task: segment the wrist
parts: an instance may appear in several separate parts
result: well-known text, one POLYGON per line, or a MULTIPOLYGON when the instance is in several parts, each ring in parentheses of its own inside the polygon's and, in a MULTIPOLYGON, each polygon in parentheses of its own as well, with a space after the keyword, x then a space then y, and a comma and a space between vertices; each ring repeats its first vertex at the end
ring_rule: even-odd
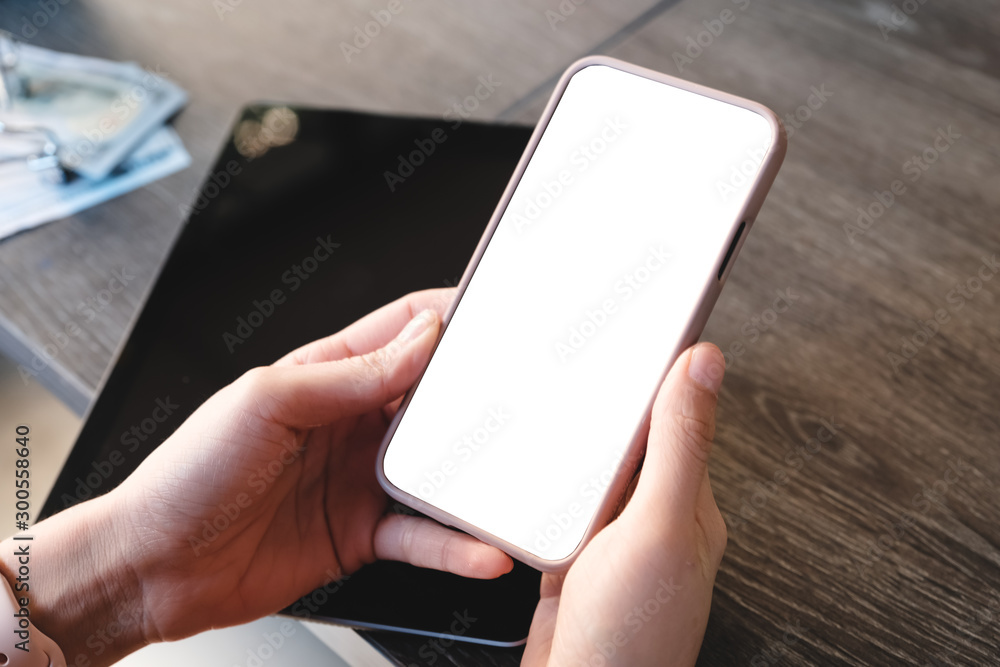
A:
POLYGON ((0 572, 13 585, 26 585, 32 623, 60 646, 69 666, 92 667, 110 664, 148 643, 141 585, 128 561, 113 493, 68 509, 38 524, 21 536, 32 535, 31 541, 7 539, 0 544, 0 572), (17 551, 27 545, 29 550, 28 573, 20 572, 17 551))

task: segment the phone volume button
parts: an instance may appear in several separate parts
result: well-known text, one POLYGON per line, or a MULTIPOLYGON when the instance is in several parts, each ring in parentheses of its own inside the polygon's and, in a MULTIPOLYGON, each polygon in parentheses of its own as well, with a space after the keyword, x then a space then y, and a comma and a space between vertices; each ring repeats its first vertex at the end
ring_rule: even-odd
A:
POLYGON ((744 231, 746 227, 746 220, 740 223, 727 250, 726 254, 718 271, 717 279, 721 281, 723 276, 744 231))

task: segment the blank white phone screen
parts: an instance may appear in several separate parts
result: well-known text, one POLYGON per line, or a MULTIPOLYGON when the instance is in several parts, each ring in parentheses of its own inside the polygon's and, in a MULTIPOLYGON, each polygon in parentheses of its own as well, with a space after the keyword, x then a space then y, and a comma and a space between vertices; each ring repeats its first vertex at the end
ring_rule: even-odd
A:
POLYGON ((383 472, 397 488, 544 560, 565 559, 580 544, 682 338, 703 290, 714 280, 750 186, 773 139, 770 122, 755 112, 600 64, 581 69, 571 79, 385 452, 383 472))

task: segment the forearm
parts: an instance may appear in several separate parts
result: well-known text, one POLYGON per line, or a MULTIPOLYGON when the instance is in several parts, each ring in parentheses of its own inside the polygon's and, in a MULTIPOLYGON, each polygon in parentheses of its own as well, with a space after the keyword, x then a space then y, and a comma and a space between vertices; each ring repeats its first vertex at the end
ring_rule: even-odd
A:
POLYGON ((8 539, 0 543, 0 571, 21 598, 27 593, 31 621, 36 627, 55 641, 61 647, 69 666, 92 667, 110 664, 146 644, 141 587, 127 561, 127 552, 117 528, 114 498, 106 496, 74 507, 38 524, 20 536, 33 536, 32 541, 8 539))

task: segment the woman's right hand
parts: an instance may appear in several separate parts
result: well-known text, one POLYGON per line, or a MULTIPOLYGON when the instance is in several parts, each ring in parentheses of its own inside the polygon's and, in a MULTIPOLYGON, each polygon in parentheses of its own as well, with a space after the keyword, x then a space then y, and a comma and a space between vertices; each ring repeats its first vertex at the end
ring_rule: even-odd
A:
POLYGON ((681 355, 666 378, 654 403, 645 458, 635 491, 621 514, 592 539, 565 575, 543 575, 540 601, 533 620, 522 664, 528 666, 687 666, 695 663, 706 627, 715 579, 727 541, 725 524, 712 493, 707 468, 715 428, 714 413, 724 370, 724 358, 716 346, 703 342, 681 355))

